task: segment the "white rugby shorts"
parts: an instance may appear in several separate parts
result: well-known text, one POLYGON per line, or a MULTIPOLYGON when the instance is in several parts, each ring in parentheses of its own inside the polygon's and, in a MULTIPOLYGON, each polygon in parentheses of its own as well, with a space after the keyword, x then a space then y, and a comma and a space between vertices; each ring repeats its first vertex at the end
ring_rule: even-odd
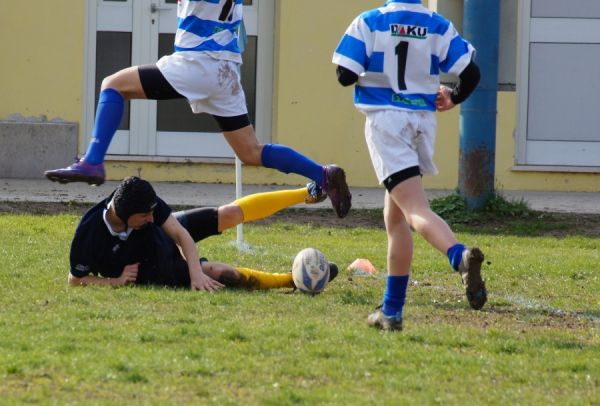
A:
POLYGON ((365 136, 374 169, 379 182, 381 183, 390 176, 407 168, 418 166, 422 174, 433 175, 439 174, 433 160, 436 126, 436 119, 434 113, 429 111, 409 111, 388 109, 366 112, 365 136))
POLYGON ((227 60, 217 59, 204 52, 185 51, 187 52, 176 52, 159 59, 156 65, 166 79, 178 93, 186 97, 194 113, 205 113, 225 117, 232 117, 247 114, 247 109, 244 91, 241 85, 240 70, 240 64, 227 60))

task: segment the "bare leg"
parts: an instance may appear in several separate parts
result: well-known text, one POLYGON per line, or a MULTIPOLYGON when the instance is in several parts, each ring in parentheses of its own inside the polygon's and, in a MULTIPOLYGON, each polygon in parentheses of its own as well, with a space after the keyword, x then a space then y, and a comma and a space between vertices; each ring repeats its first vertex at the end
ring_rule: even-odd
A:
POLYGON ((236 204, 230 203, 230 204, 218 207, 218 231, 221 232, 228 229, 236 226, 243 223, 243 213, 240 207, 236 204))
POLYGON ((125 100, 140 99, 146 99, 146 97, 140 79, 137 66, 126 68, 107 77, 102 81, 101 90, 109 89, 113 89, 119 92, 125 100))
POLYGON ((395 187, 389 195, 393 201, 402 211, 407 222, 414 230, 420 234, 434 247, 445 255, 450 247, 457 244, 457 239, 446 222, 431 210, 420 177, 413 177, 401 183, 395 187))
POLYGON ((393 201, 388 193, 386 193, 385 200, 384 216, 388 238, 388 275, 401 276, 408 275, 410 271, 413 254, 413 246, 412 233, 403 213, 397 205, 393 201))
POLYGON ((226 264, 215 262, 203 262, 202 265, 204 272, 212 278, 222 283, 228 287, 236 288, 257 289, 290 288, 295 287, 291 273, 274 273, 264 272, 242 267, 235 268, 226 264))
POLYGON ((223 133, 225 138, 240 160, 246 164, 251 165, 258 166, 262 165, 262 161, 261 157, 263 145, 259 143, 252 125, 247 126, 237 130, 223 133))
POLYGON ((367 322, 370 326, 390 331, 397 330, 402 330, 402 315, 413 255, 413 247, 412 232, 402 209, 392 198, 390 194, 386 193, 385 199, 384 216, 388 240, 388 252, 387 256, 388 268, 388 275, 386 281, 386 290, 384 294, 382 306, 368 316, 367 322))
POLYGON ((202 268, 204 273, 213 279, 218 281, 222 283, 228 287, 237 287, 242 285, 243 279, 240 273, 232 266, 223 263, 213 262, 202 262, 202 268))

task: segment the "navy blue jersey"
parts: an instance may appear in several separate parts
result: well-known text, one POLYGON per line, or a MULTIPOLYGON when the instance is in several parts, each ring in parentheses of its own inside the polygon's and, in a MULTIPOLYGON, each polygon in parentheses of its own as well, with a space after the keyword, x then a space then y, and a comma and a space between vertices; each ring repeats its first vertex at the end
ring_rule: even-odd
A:
POLYGON ((138 274, 137 283, 142 284, 181 285, 189 284, 189 278, 187 264, 172 239, 163 231, 162 226, 171 214, 172 210, 162 199, 157 198, 157 205, 153 212, 154 222, 139 230, 133 230, 125 241, 111 234, 106 225, 103 218, 103 213, 111 199, 112 195, 91 208, 82 218, 76 229, 74 237, 71 244, 70 257, 71 274, 76 277, 83 277, 91 274, 104 277, 116 278, 121 275, 124 267, 136 263, 140 264, 138 274))

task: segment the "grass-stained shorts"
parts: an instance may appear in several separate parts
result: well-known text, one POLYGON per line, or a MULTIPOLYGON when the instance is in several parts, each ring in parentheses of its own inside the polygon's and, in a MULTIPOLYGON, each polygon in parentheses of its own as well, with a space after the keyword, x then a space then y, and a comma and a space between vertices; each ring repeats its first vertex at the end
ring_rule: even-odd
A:
POLYGON ((194 113, 206 113, 218 116, 229 117, 247 114, 247 109, 245 95, 241 83, 239 64, 233 61, 217 59, 204 52, 187 51, 177 52, 160 58, 156 64, 162 74, 175 90, 187 99, 194 113))
POLYGON ((434 113, 429 111, 409 111, 388 109, 366 112, 365 136, 374 169, 379 182, 381 183, 390 176, 407 168, 418 166, 422 174, 436 175, 438 171, 433 161, 436 124, 436 119, 434 113))

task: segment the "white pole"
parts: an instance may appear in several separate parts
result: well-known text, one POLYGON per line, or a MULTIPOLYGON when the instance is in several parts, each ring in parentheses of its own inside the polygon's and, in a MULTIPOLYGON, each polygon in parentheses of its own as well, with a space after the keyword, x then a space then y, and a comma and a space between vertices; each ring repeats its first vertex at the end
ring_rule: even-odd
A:
MULTIPOLYGON (((236 199, 240 199, 243 195, 242 188, 242 163, 240 159, 236 156, 235 161, 235 168, 236 190, 236 199)), ((236 239, 238 250, 243 250, 245 246, 243 235, 243 224, 239 224, 237 227, 237 239, 236 239)))
MULTIPOLYGON (((236 199, 240 199, 243 195, 242 188, 243 181, 242 180, 242 163, 236 153, 235 162, 236 193, 236 199)), ((243 54, 244 50, 245 50, 248 39, 246 32, 244 21, 242 20, 239 27, 238 40, 238 44, 240 49, 240 53, 243 54)), ((236 242, 238 251, 247 251, 250 247, 244 243, 243 230, 243 223, 237 225, 237 237, 236 242)), ((239 72, 241 78, 241 68, 239 72)))

